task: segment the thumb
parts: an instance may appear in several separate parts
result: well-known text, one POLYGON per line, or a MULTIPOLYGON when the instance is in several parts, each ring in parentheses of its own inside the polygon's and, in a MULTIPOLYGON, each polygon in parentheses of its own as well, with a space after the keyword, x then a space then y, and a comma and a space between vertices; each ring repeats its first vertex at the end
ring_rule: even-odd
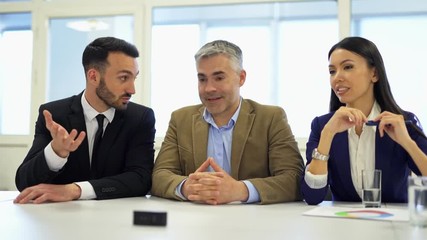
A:
POLYGON ((52 115, 48 110, 44 110, 43 113, 45 120, 46 124, 46 128, 50 131, 52 127, 53 123, 53 120, 52 115))

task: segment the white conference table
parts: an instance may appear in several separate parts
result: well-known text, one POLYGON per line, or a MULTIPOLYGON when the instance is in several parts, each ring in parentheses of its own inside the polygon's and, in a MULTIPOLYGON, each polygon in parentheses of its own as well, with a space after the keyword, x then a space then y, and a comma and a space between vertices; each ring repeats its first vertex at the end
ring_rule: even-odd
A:
MULTIPOLYGON (((270 205, 246 204, 233 204, 213 206, 164 199, 153 197, 140 197, 98 201, 94 200, 86 200, 61 203, 29 204, 14 204, 13 200, 18 193, 14 191, 0 191, 0 239, 9 240, 32 240, 103 239, 212 239, 216 240, 231 239, 241 239, 245 240, 254 239, 304 239, 311 240, 318 239, 333 240, 337 239, 356 240, 382 239, 393 240, 427 239, 427 228, 417 228, 404 221, 384 221, 304 216, 303 213, 318 206, 310 206, 302 202, 283 203, 270 205), (167 226, 141 226, 133 225, 133 211, 167 211, 167 226)), ((360 203, 348 203, 324 202, 319 206, 345 206, 362 207, 360 203)), ((406 208, 406 205, 393 205, 393 208, 406 208)), ((383 208, 389 207, 383 203, 383 208)))

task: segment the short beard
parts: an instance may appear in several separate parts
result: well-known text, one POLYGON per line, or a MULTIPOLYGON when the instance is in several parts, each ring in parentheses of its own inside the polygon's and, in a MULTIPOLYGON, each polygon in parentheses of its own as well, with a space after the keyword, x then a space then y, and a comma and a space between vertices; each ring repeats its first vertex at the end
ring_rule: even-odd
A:
MULTIPOLYGON (((105 79, 102 77, 101 77, 99 86, 96 89, 96 93, 97 95, 107 106, 115 108, 117 110, 126 110, 127 108, 127 104, 124 104, 118 101, 121 99, 119 98, 115 101, 113 100, 117 98, 116 97, 108 88, 105 83, 105 79)), ((129 96, 129 94, 124 94, 127 96, 129 96)))

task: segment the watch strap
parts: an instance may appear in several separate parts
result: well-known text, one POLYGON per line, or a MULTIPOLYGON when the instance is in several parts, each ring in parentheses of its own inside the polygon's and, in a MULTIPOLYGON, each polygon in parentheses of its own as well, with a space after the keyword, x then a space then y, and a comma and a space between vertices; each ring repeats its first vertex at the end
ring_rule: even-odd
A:
POLYGON ((312 153, 312 159, 315 159, 323 161, 328 161, 329 157, 329 155, 321 154, 323 153, 318 152, 317 148, 315 148, 312 153))

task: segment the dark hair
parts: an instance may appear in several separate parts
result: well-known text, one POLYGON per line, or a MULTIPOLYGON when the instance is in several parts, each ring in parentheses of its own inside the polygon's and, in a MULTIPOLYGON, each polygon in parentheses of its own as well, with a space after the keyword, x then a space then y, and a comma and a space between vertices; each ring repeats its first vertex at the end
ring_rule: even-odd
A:
MULTIPOLYGON (((403 115, 406 120, 407 118, 405 111, 398 106, 392 94, 386 73, 384 63, 381 55, 378 49, 374 43, 362 37, 346 37, 331 48, 328 54, 328 59, 330 59, 331 54, 337 49, 345 49, 364 58, 370 68, 375 68, 378 81, 374 83, 374 96, 382 111, 388 111, 397 114, 403 115)), ((334 91, 331 89, 330 103, 329 108, 330 112, 335 111, 346 104, 340 102, 334 91)), ((425 135, 420 128, 414 124, 410 124, 409 126, 413 127, 418 133, 425 137, 425 135)))
MULTIPOLYGON (((398 105, 394 99, 392 94, 386 73, 384 63, 381 55, 375 44, 368 40, 360 37, 347 37, 342 40, 333 46, 330 50, 328 54, 328 59, 330 59, 331 54, 337 49, 344 49, 356 54, 364 58, 370 68, 375 68, 376 74, 378 78, 378 81, 374 83, 374 94, 375 98, 379 105, 382 111, 388 111, 397 114, 404 114, 404 112, 398 105)), ((338 98, 331 88, 330 111, 336 111, 340 107, 346 105, 340 102, 338 98)))
POLYGON ((108 64, 107 57, 110 52, 121 52, 127 55, 135 58, 139 57, 139 52, 135 46, 121 39, 113 37, 102 37, 96 39, 89 44, 85 49, 82 56, 82 63, 84 68, 85 74, 90 68, 94 68, 103 73, 108 64))

